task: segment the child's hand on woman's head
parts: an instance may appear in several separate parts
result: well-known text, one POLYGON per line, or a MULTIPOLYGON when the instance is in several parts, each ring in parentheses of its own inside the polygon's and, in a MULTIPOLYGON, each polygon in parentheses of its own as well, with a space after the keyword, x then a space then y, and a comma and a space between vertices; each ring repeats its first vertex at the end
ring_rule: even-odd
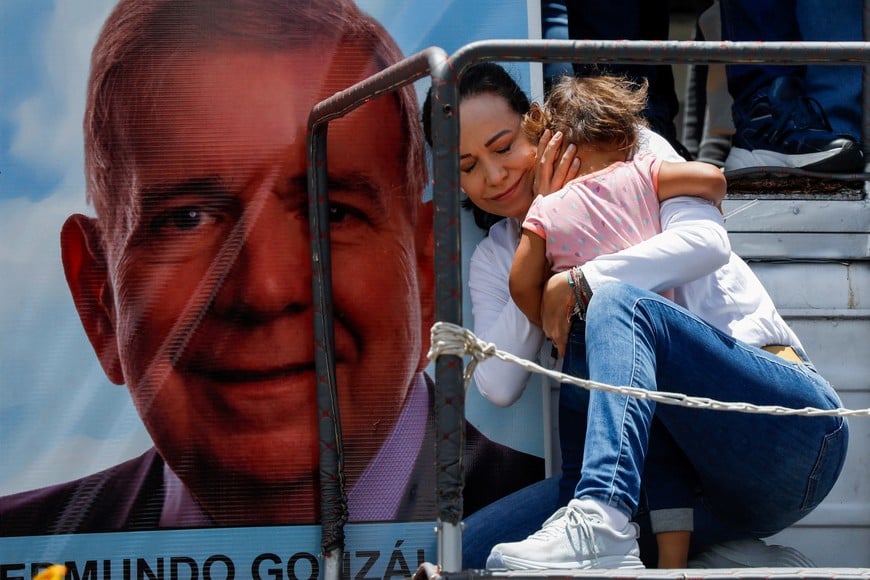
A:
POLYGON ((546 336, 551 340, 561 356, 564 356, 570 329, 570 314, 574 305, 574 295, 564 271, 551 276, 544 287, 541 309, 542 327, 546 336))
POLYGON ((562 188, 567 183, 578 176, 580 168, 580 162, 576 155, 576 147, 573 143, 563 148, 563 134, 557 131, 554 135, 548 128, 542 135, 538 145, 535 165, 534 194, 547 195, 562 188))

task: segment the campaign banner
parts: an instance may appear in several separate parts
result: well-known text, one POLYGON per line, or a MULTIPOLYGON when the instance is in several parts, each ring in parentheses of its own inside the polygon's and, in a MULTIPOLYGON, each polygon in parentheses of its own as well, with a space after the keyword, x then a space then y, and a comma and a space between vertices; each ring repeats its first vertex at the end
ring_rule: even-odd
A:
MULTIPOLYGON (((6 3, 0 13, 5 72, 0 144, 0 434, 0 579, 30 578, 48 563, 67 563, 72 578, 314 578, 320 573, 319 482, 310 253, 308 249, 305 124, 313 104, 430 45, 450 52, 474 40, 528 37, 538 15, 526 0, 379 0, 299 2, 292 0, 91 0, 72 3, 41 1, 6 3)), ((401 577, 435 555, 433 366, 426 358, 433 297, 431 198, 419 112, 430 82, 424 78, 401 92, 377 99, 330 125, 328 157, 337 377, 349 516, 344 564, 354 577, 401 577)), ((511 408, 495 408, 471 388, 467 400, 466 516, 544 477, 541 391, 532 388, 511 408)), ((467 214, 462 217, 463 269, 482 234, 467 214)), ((506 67, 527 92, 533 92, 531 66, 514 62, 506 67)), ((472 321, 467 293, 463 305, 467 327, 472 321)))
MULTIPOLYGON (((0 544, 0 578, 7 580, 28 580, 53 563, 64 564, 70 578, 111 579, 158 578, 191 580, 198 579, 227 580, 235 578, 256 580, 313 579, 320 577, 322 563, 319 544, 321 530, 316 526, 278 526, 270 527, 186 530, 164 530, 156 532, 135 532, 6 538, 0 544)), ((391 523, 387 524, 352 524, 346 527, 348 549, 343 556, 343 578, 408 578, 424 562, 434 562, 434 529, 430 523, 391 523)))

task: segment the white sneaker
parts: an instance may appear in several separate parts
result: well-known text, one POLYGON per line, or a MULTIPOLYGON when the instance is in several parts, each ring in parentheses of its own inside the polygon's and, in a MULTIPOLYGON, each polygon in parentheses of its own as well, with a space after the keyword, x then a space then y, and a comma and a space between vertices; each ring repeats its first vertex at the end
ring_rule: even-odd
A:
POLYGON ((605 514, 598 509, 594 502, 573 499, 568 506, 559 510, 544 523, 542 529, 520 542, 504 543, 494 546, 487 560, 486 568, 520 570, 629 568, 636 569, 644 568, 639 556, 638 538, 639 528, 631 521, 621 530, 615 530, 605 522, 605 514))
POLYGON ((688 568, 711 568, 780 567, 810 568, 816 566, 810 559, 794 548, 780 545, 769 545, 759 539, 746 539, 719 543, 711 546, 705 551, 699 554, 688 562, 688 568))

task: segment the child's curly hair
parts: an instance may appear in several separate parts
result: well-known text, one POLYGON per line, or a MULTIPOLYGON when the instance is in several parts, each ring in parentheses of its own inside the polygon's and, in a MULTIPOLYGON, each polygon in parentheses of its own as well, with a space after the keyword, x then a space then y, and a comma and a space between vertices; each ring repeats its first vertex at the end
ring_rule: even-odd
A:
POLYGON ((640 128, 648 125, 642 114, 647 103, 648 81, 638 83, 624 77, 603 75, 590 77, 564 77, 554 85, 543 105, 535 103, 524 117, 522 125, 523 132, 532 143, 538 143, 544 131, 548 129, 552 132, 560 131, 564 134, 565 144, 572 143, 578 146, 600 144, 614 145, 631 156, 639 140, 640 128))

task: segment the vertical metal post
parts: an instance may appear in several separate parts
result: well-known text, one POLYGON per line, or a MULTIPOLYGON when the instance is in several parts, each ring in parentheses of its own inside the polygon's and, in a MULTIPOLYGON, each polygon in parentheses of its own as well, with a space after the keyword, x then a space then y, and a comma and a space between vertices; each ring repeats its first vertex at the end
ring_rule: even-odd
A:
MULTIPOLYGON (((432 112, 433 153, 435 258, 435 320, 462 325, 461 254, 459 218, 459 148, 458 72, 444 62, 432 70, 433 101, 432 112)), ((449 355, 439 357, 436 364, 435 400, 436 418, 436 489, 439 514, 438 537, 438 562, 444 572, 457 572, 462 569, 461 522, 463 507, 465 423, 463 372, 463 361, 461 357, 449 355)))
POLYGON ((329 210, 327 184, 327 138, 328 122, 349 113, 372 99, 392 92, 427 75, 435 64, 446 62, 446 53, 438 47, 429 47, 342 91, 315 105, 308 118, 308 167, 309 219, 312 272, 312 296, 314 315, 315 358, 317 386, 320 469, 322 548, 324 561, 323 580, 339 580, 343 575, 344 527, 348 519, 347 497, 345 493, 344 457, 335 372, 334 330, 329 227, 329 210))
MULTIPOLYGON (((865 156, 865 172, 870 171, 870 90, 867 89, 870 85, 870 63, 865 62, 862 68, 862 83, 863 87, 862 92, 862 145, 865 156)), ((864 41, 870 40, 870 0, 864 0, 863 5, 863 37, 864 41)), ((870 195, 870 182, 865 181, 864 186, 865 197, 870 195)))
POLYGON ((341 575, 345 536, 344 526, 348 518, 343 461, 344 457, 335 373, 334 322, 332 316, 332 287, 327 182, 326 139, 328 124, 314 124, 310 129, 308 148, 309 216, 310 249, 312 260, 312 290, 314 318, 315 361, 317 380, 321 508, 322 544, 325 580, 339 580, 341 575))

